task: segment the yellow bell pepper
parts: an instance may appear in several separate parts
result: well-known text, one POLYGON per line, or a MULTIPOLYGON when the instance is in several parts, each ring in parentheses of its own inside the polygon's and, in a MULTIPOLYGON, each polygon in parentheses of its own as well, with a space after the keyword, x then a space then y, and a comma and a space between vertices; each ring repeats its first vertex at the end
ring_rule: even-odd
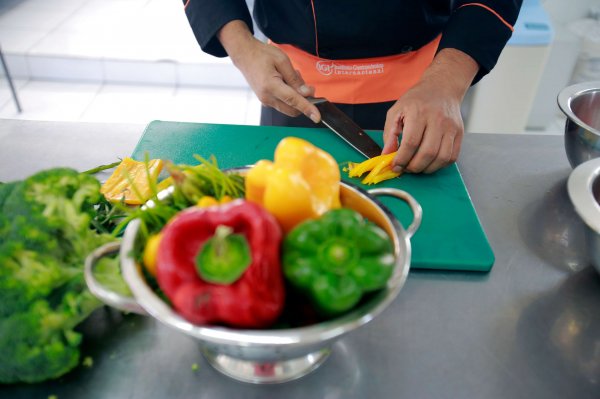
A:
POLYGON ((202 197, 197 201, 196 206, 203 208, 205 207, 214 206, 227 203, 233 201, 233 198, 227 195, 225 195, 219 200, 218 200, 214 197, 206 195, 202 197))
POLYGON ((160 232, 149 237, 144 248, 142 259, 144 265, 146 269, 152 276, 156 276, 156 261, 158 249, 162 235, 160 232))
POLYGON ((163 167, 164 163, 161 159, 153 159, 148 162, 148 171, 146 171, 146 166, 145 162, 136 161, 127 157, 118 165, 112 174, 102 186, 100 190, 107 200, 115 202, 123 200, 126 204, 133 205, 139 205, 147 201, 153 194, 152 185, 155 185, 158 177, 163 167))
POLYGON ((203 208, 218 205, 219 201, 213 197, 211 196, 202 196, 198 201, 196 205, 197 206, 203 208))
POLYGON ((276 217, 285 232, 290 231, 294 226, 307 219, 316 219, 328 210, 340 207, 340 172, 336 161, 331 155, 306 141, 295 137, 288 137, 281 140, 275 151, 274 161, 262 160, 256 163, 247 174, 245 181, 247 200, 260 204, 276 217))
POLYGON ((370 185, 379 183, 379 182, 400 176, 401 173, 392 172, 392 163, 395 153, 389 153, 391 154, 382 155, 371 158, 361 163, 348 163, 348 167, 343 170, 348 173, 349 177, 359 177, 368 171, 369 173, 362 181, 362 183, 370 185))

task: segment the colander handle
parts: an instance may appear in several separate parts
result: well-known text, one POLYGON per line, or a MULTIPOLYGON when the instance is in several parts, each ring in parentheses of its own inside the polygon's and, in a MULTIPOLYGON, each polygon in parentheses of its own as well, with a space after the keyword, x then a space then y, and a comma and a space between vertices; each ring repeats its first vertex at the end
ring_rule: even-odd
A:
POLYGON ((92 294, 106 304, 110 306, 126 312, 136 313, 142 315, 149 315, 138 303, 135 298, 122 295, 110 290, 102 285, 96 278, 94 274, 95 268, 99 260, 102 258, 119 252, 121 246, 119 242, 112 242, 104 245, 96 249, 87 256, 84 265, 84 275, 87 286, 92 294))
POLYGON ((418 202, 409 194, 405 191, 393 188, 378 188, 374 189, 368 190, 368 193, 374 196, 389 196, 397 198, 402 200, 408 204, 413 214, 413 220, 406 230, 408 238, 411 238, 420 226, 422 219, 422 208, 418 202))

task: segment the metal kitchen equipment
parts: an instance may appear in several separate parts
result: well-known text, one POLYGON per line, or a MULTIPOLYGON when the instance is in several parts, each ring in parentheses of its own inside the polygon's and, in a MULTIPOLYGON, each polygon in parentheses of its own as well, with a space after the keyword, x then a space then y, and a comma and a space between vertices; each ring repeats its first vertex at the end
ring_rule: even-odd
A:
POLYGON ((558 94, 558 105, 567 118, 565 125, 565 148, 569 162, 574 169, 578 165, 591 159, 600 157, 600 81, 579 83, 565 88, 558 94))
POLYGON ((348 116, 344 113, 336 106, 324 98, 317 98, 309 97, 308 100, 315 105, 321 114, 321 119, 322 123, 339 136, 351 146, 367 158, 372 158, 381 155, 382 149, 373 139, 348 116))
MULTIPOLYGON (((147 285, 137 264, 131 256, 139 228, 139 221, 133 220, 126 229, 120 249, 118 243, 108 244, 98 249, 88 256, 85 266, 85 278, 91 292, 108 305, 127 311, 151 316, 160 322, 198 340, 207 361, 218 370, 235 379, 253 383, 279 383, 299 378, 315 369, 326 360, 331 351, 331 344, 342 336, 366 324, 383 311, 397 296, 407 277, 411 259, 411 238, 421 223, 422 213, 421 206, 407 193, 399 189, 383 188, 366 191, 347 183, 341 182, 341 199, 343 206, 354 209, 383 228, 392 239, 395 257, 395 269, 386 287, 351 312, 334 319, 300 328, 282 329, 247 330, 219 327, 194 325, 178 315, 147 285), (135 298, 130 298, 108 291, 94 279, 93 269, 100 258, 118 251, 120 255, 122 274, 135 298), (408 204, 414 216, 411 225, 405 230, 387 208, 374 197, 389 196, 401 199, 408 204)), ((161 196, 169 195, 170 191, 162 191, 161 196)), ((153 206, 151 201, 146 206, 153 206)))
POLYGON ((567 185, 569 196, 577 213, 587 226, 587 234, 591 260, 595 268, 600 272, 600 158, 588 161, 576 167, 570 174, 567 185))

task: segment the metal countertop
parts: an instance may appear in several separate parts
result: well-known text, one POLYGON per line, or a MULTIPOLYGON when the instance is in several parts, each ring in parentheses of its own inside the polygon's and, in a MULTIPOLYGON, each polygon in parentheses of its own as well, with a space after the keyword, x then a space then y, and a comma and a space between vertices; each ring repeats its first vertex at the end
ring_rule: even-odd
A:
MULTIPOLYGON (((564 152, 562 136, 466 134, 458 165, 497 258, 489 274, 413 270, 395 302, 371 323, 337 342, 329 359, 315 372, 298 380, 280 385, 258 386, 237 382, 211 369, 192 340, 149 319, 102 308, 81 326, 86 336, 81 355, 93 357, 93 368, 81 367, 55 382, 0 387, 1 398, 44 398, 56 394, 58 399, 77 398, 339 398, 600 398, 600 277, 589 264, 583 225, 572 208, 566 192, 566 180, 571 171, 564 152)), ((144 126, 0 120, 0 181, 18 179, 45 168, 64 165, 84 170, 130 154, 142 133, 144 126)))

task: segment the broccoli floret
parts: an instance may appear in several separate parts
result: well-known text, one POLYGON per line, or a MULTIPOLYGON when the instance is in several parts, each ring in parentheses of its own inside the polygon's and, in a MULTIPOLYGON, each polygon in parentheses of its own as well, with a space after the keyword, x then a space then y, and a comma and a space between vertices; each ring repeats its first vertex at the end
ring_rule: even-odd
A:
MULTIPOLYGON (((93 237, 95 233, 90 230, 91 221, 95 214, 94 204, 100 201, 100 184, 94 177, 79 173, 70 169, 59 168, 43 171, 28 178, 8 197, 3 209, 4 213, 16 216, 23 215, 29 219, 33 215, 39 216, 43 221, 30 223, 31 228, 36 229, 42 226, 51 229, 57 243, 63 247, 65 254, 75 251, 77 255, 88 253, 101 242, 97 241, 90 243, 88 239, 82 239, 93 237)), ((21 225, 20 229, 28 228, 21 225)))
POLYGON ((68 293, 64 296, 62 301, 56 309, 51 308, 48 302, 44 300, 33 302, 27 310, 0 320, 0 343, 3 359, 11 359, 0 363, 0 380, 4 383, 27 382, 32 383, 58 377, 66 373, 79 363, 79 347, 81 340, 81 334, 72 329, 101 304, 87 291, 80 294, 68 293))
MULTIPOLYGON (((22 181, 0 185, 0 359, 0 383, 35 382, 57 377, 69 371, 79 363, 79 346, 82 336, 72 329, 102 304, 87 290, 83 276, 83 264, 86 256, 97 247, 114 239, 110 234, 99 234, 91 228, 91 222, 95 214, 94 206, 101 198, 99 182, 91 176, 79 173, 71 169, 57 168, 38 173, 22 181)), ((105 274, 120 274, 116 260, 104 260, 110 265, 103 270, 105 274)), ((121 283, 122 279, 112 279, 121 283)))
POLYGON ((25 310, 31 302, 37 299, 46 297, 73 278, 81 274, 81 270, 75 267, 64 267, 54 258, 38 252, 18 248, 10 253, 0 253, 0 304, 0 317, 8 316, 13 313, 25 310))
POLYGON ((1 210, 6 199, 10 194, 14 188, 23 183, 19 182, 11 182, 9 183, 1 183, 0 186, 0 208, 1 210))

